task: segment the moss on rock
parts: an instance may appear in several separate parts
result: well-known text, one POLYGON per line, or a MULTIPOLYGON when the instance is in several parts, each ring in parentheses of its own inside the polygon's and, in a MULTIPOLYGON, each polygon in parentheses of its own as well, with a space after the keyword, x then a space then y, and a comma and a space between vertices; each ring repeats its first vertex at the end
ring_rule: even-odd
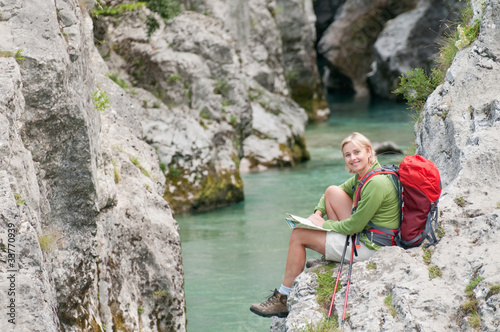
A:
POLYGON ((169 203, 173 211, 177 213, 205 211, 225 206, 239 202, 244 199, 243 188, 243 182, 237 170, 232 171, 226 170, 218 172, 212 167, 210 170, 198 170, 193 181, 189 180, 193 177, 189 171, 181 168, 170 168, 176 171, 166 174, 166 189, 164 197, 169 203), (203 171, 208 171, 208 175, 202 176, 203 171))

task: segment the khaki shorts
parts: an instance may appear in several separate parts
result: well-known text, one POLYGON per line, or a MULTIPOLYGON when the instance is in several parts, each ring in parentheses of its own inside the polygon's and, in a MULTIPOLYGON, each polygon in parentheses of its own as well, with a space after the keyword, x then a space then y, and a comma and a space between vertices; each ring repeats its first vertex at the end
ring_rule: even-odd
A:
MULTIPOLYGON (((346 239, 346 235, 340 234, 332 231, 328 231, 326 235, 325 252, 325 259, 331 261, 340 262, 345 244, 346 239)), ((354 255, 353 258, 353 262, 357 262, 366 260, 370 258, 376 251, 368 248, 360 241, 360 247, 356 249, 358 256, 354 255)), ((349 262, 351 253, 352 246, 352 242, 350 240, 349 243, 344 260, 344 262, 349 262)))

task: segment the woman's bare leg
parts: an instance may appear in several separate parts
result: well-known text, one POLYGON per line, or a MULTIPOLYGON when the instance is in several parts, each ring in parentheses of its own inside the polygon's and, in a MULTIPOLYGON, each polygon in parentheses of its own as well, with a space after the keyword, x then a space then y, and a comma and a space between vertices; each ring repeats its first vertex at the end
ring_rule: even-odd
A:
POLYGON ((325 197, 324 197, 327 216, 327 220, 342 220, 347 219, 351 215, 351 211, 353 202, 351 198, 338 186, 329 186, 325 192, 325 197))
POLYGON ((306 248, 312 249, 324 255, 325 251, 326 232, 306 229, 293 229, 290 238, 289 247, 283 283, 284 286, 291 287, 295 278, 303 271, 306 257, 306 248))
MULTIPOLYGON (((294 280, 303 270, 306 258, 306 248, 314 250, 325 256, 325 250, 326 232, 304 229, 294 229, 290 237, 289 247, 283 283, 284 286, 291 287, 294 280)), ((329 186, 325 192, 325 204, 327 215, 327 219, 332 220, 341 220, 346 219, 351 215, 352 200, 339 186, 329 186)))

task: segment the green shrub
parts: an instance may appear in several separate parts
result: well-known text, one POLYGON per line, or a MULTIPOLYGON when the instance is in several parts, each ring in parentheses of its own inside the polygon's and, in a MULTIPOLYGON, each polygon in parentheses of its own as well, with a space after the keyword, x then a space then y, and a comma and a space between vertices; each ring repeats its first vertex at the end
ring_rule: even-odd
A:
POLYGON ((468 297, 470 297, 474 296, 474 295, 473 291, 476 287, 484 278, 479 276, 474 279, 472 279, 466 287, 465 292, 468 297))
POLYGON ((182 77, 180 75, 176 74, 171 74, 173 75, 169 75, 169 76, 166 81, 168 82, 166 83, 174 83, 182 79, 182 77))
POLYGON ((389 310, 390 313, 392 317, 396 317, 397 312, 392 304, 392 294, 390 294, 385 297, 384 302, 386 306, 389 310))
POLYGON ((148 37, 152 37, 151 36, 160 26, 159 22, 156 20, 154 16, 150 15, 148 15, 146 19, 147 35, 148 37))
POLYGON ((168 292, 165 290, 158 290, 160 291, 155 291, 153 294, 154 299, 162 298, 167 296, 168 292))
POLYGON ((317 325, 313 325, 312 323, 308 323, 304 329, 303 328, 302 332, 335 332, 339 331, 338 326, 338 321, 337 317, 331 317, 331 319, 329 320, 324 320, 320 321, 317 325))
POLYGON ((438 69, 432 69, 430 77, 428 76, 422 68, 415 68, 400 76, 400 83, 398 88, 392 92, 396 94, 402 94, 410 108, 416 112, 415 116, 415 121, 418 123, 421 119, 421 112, 429 95, 435 90, 438 85, 442 83, 444 75, 442 71, 438 69))
POLYGON ((108 73, 105 75, 109 78, 123 89, 125 90, 126 89, 129 87, 126 81, 118 78, 118 73, 116 72, 112 72, 114 73, 108 73))
POLYGON ((423 256, 423 260, 426 265, 430 265, 431 261, 432 251, 429 249, 423 248, 424 253, 423 256))
POLYGON ((115 6, 110 7, 98 0, 96 8, 92 9, 91 16, 96 17, 100 15, 105 16, 115 16, 129 11, 133 11, 141 7, 146 5, 146 2, 126 3, 121 3, 115 6))
POLYGON ((93 92, 92 97, 94 101, 94 106, 96 110, 100 111, 104 111, 110 107, 109 102, 108 96, 106 91, 102 91, 98 90, 93 92))
POLYGON ((229 92, 230 88, 230 87, 227 82, 228 81, 222 80, 217 80, 213 91, 215 94, 219 94, 225 96, 227 96, 229 92))
MULTIPOLYGON (((160 15, 165 22, 177 16, 181 13, 181 3, 176 0, 147 0, 147 8, 156 13, 160 15)), ((154 16, 150 15, 147 18, 146 25, 148 29, 148 36, 151 36, 160 26, 154 16)))
POLYGON ((118 184, 120 181, 121 180, 118 169, 116 165, 116 163, 114 160, 112 161, 114 176, 114 180, 115 184, 118 184))
POLYGON ((454 199, 454 201, 459 207, 463 207, 467 204, 466 200, 462 197, 458 197, 454 199))
POLYGON ((453 32, 445 36, 445 37, 441 43, 438 60, 438 66, 442 71, 446 71, 450 66, 457 52, 461 49, 467 46, 479 36, 480 24, 480 17, 472 22, 471 21, 473 14, 473 9, 469 0, 469 4, 463 7, 460 15, 460 19, 456 27, 453 32))
MULTIPOLYGON (((326 265, 322 265, 318 270, 311 271, 317 275, 317 280, 318 286, 316 290, 316 298, 318 303, 322 306, 326 306, 330 303, 332 295, 334 290, 336 279, 337 278, 332 276, 332 271, 335 265, 333 264, 326 265)), ((337 290, 341 289, 340 281, 337 290)))
POLYGON ((479 34, 481 18, 479 18, 471 22, 473 15, 473 9, 469 0, 467 5, 463 7, 460 16, 460 20, 451 33, 445 36, 441 43, 437 60, 437 64, 436 68, 432 69, 430 75, 420 68, 415 68, 400 76, 400 82, 399 87, 392 92, 396 94, 401 94, 411 109, 414 109, 416 113, 414 117, 416 122, 419 123, 421 119, 421 112, 429 95, 434 91, 436 87, 444 82, 445 74, 459 50, 469 45, 476 39, 479 34))
POLYGON ((25 203, 25 199, 23 198, 22 197, 20 193, 18 193, 14 195, 16 202, 17 205, 20 206, 24 205, 25 203))
POLYGON ((181 13, 181 3, 176 0, 147 0, 147 8, 154 12, 158 13, 164 20, 165 22, 177 16, 181 13))
POLYGON ((19 63, 20 63, 26 59, 21 53, 22 53, 22 50, 20 49, 15 53, 8 51, 0 51, 0 57, 5 57, 5 58, 9 57, 13 57, 19 63))
POLYGON ((429 278, 433 279, 434 278, 440 277, 442 276, 442 272, 440 268, 437 266, 436 265, 428 267, 429 274, 429 278))

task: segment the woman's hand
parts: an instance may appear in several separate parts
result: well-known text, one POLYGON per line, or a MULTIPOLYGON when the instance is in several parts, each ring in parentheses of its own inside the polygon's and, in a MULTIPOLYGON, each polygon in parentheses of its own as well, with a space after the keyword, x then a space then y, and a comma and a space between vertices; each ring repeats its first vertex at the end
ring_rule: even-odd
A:
POLYGON ((325 220, 320 215, 316 214, 312 214, 306 219, 308 219, 314 223, 316 225, 322 227, 325 220))

